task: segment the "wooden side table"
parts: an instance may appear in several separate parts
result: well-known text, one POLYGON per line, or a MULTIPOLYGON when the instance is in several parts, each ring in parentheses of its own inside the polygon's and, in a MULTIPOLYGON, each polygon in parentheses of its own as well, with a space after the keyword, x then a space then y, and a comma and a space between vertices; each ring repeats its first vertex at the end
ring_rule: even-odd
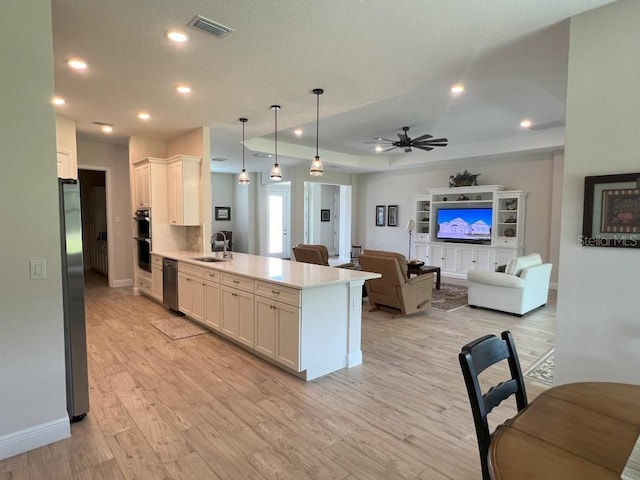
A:
POLYGON ((420 275, 430 273, 436 273, 436 289, 440 289, 441 285, 441 269, 440 267, 425 265, 418 266, 407 263, 408 268, 407 271, 408 275, 420 275))

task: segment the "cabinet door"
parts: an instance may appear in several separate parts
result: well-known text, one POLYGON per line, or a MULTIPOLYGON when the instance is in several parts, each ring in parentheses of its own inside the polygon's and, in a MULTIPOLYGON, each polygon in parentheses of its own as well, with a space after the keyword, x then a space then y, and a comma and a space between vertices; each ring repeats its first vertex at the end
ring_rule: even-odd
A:
POLYGON ((58 150, 57 153, 57 172, 58 178, 72 178, 71 173, 71 156, 69 152, 58 150))
POLYGON ((218 283, 206 282, 204 284, 204 306, 205 310, 204 317, 204 323, 216 330, 220 330, 221 326, 221 287, 218 283))
POLYGON ((493 265, 492 258, 492 254, 491 250, 487 249, 480 249, 476 250, 475 259, 474 269, 482 271, 490 271, 494 270, 493 265))
POLYGON ((161 266, 153 265, 152 269, 153 289, 153 293, 155 298, 162 301, 163 295, 163 271, 161 266))
POLYGON ((134 169, 135 185, 135 202, 137 207, 151 207, 150 203, 150 164, 146 164, 138 166, 134 169))
POLYGON ((458 271, 462 272, 466 272, 470 270, 475 270, 475 253, 474 248, 470 247, 462 247, 457 249, 458 271))
POLYGON ((190 316, 195 319, 200 321, 204 321, 205 308, 204 289, 204 284, 203 280, 195 277, 191 277, 192 299, 192 306, 190 316))
POLYGON ((273 301, 256 295, 255 300, 256 328, 256 334, 255 349, 261 353, 271 358, 275 358, 276 354, 276 308, 273 301))
POLYGON ((183 225, 183 217, 182 182, 182 162, 175 162, 168 165, 168 176, 167 180, 168 190, 168 207, 169 223, 173 225, 183 225))
POLYGON ((411 259, 415 259, 426 262, 424 264, 430 264, 429 257, 429 245, 425 243, 420 243, 416 242, 414 245, 414 253, 411 259))
POLYGON ((517 249, 496 249, 494 252, 493 270, 499 266, 505 265, 513 258, 517 256, 517 249))
POLYGON ((239 310, 238 294, 236 289, 224 287, 221 287, 222 305, 222 313, 221 317, 222 323, 221 328, 223 333, 237 339, 238 333, 238 308, 239 310))
POLYGON ((243 291, 237 290, 238 312, 238 339, 240 342, 253 348, 255 345, 255 326, 254 303, 254 295, 243 291))
POLYGON ((439 266, 443 271, 456 272, 456 247, 448 247, 430 244, 430 263, 434 266, 439 266))
POLYGON ((277 324, 276 328, 277 332, 277 349, 276 360, 280 363, 296 371, 300 371, 300 309, 289 305, 284 304, 276 302, 277 324))
POLYGON ((182 273, 178 273, 178 310, 183 313, 187 314, 191 313, 192 305, 193 302, 192 297, 192 292, 191 279, 189 275, 182 273))

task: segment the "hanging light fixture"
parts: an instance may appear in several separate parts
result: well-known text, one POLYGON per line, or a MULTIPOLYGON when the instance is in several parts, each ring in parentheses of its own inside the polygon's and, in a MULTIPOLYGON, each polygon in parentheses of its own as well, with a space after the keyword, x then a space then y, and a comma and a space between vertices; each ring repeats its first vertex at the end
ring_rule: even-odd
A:
POLYGON ((239 121, 242 122, 242 170, 238 178, 238 183, 242 185, 249 185, 250 181, 248 174, 245 169, 245 123, 249 120, 246 118, 240 118, 239 121))
POLYGON ((317 88, 312 91, 317 97, 317 111, 316 134, 316 155, 311 165, 310 172, 311 176, 323 176, 323 166, 321 160, 319 156, 318 146, 319 121, 319 96, 324 93, 324 89, 317 88))
POLYGON ((278 163, 277 142, 277 134, 278 130, 277 123, 277 113, 280 108, 280 105, 272 105, 271 108, 274 112, 275 126, 275 162, 271 170, 270 177, 272 181, 282 181, 282 173, 280 167, 278 163))

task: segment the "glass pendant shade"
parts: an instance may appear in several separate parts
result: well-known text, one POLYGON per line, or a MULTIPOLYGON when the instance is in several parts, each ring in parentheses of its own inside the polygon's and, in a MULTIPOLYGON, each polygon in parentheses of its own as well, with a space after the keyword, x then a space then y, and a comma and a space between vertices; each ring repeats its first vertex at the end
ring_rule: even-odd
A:
POLYGON ((310 170, 310 174, 313 176, 322 176, 323 174, 323 166, 321 160, 319 156, 316 156, 312 162, 312 164, 310 170))
POLYGON ((270 178, 273 181, 281 181, 282 179, 282 174, 280 166, 276 162, 271 169, 270 178))
POLYGON ((249 120, 243 117, 238 120, 242 123, 242 169, 239 175, 238 180, 239 185, 249 185, 250 181, 248 174, 245 169, 245 123, 249 120))
POLYGON ((238 183, 242 185, 246 185, 250 183, 250 180, 248 174, 244 168, 243 168, 238 178, 238 183))
POLYGON ((318 147, 319 143, 319 96, 324 93, 324 89, 317 88, 312 91, 317 96, 317 107, 316 130, 316 154, 314 159, 311 164, 310 173, 311 176, 323 176, 323 166, 319 156, 319 151, 318 147))
POLYGON ((274 134, 275 144, 274 142, 275 150, 275 162, 271 170, 270 175, 270 181, 282 181, 282 174, 281 169, 278 163, 278 153, 277 134, 278 130, 277 125, 277 113, 280 108, 280 105, 272 105, 271 108, 274 112, 274 134))

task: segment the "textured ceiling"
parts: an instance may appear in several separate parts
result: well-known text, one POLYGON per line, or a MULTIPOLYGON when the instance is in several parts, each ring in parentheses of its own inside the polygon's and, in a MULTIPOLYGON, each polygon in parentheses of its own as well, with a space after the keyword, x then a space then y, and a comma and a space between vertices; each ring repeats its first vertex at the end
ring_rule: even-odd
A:
POLYGON ((608 3, 612 0, 212 0, 52 0, 56 93, 68 101, 57 113, 76 121, 79 134, 87 138, 104 140, 93 121, 113 123, 116 129, 110 141, 125 142, 130 134, 166 140, 203 124, 212 128, 212 157, 228 158, 226 162, 212 162, 214 171, 238 172, 241 155, 239 116, 250 118, 246 126, 248 170, 268 171, 270 161, 251 154, 273 150, 273 114, 269 105, 277 103, 283 106, 278 116, 281 164, 308 163, 315 151, 315 87, 326 89, 320 100, 320 151, 328 166, 341 165, 341 171, 367 171, 400 168, 453 159, 502 154, 523 149, 550 149, 563 144, 563 128, 532 132, 518 127, 525 116, 540 124, 564 119, 569 30, 568 17, 608 3), (377 137, 393 138, 406 124, 414 137, 426 132, 449 138, 450 146, 430 152, 375 154, 365 142, 377 137), (236 30, 223 40, 185 26, 197 13, 236 30), (186 45, 171 44, 163 34, 171 28, 180 28, 191 35, 186 45), (89 70, 80 74, 68 70, 66 60, 78 56, 89 62, 89 70), (180 81, 192 85, 193 93, 185 98, 174 91, 180 81), (467 91, 456 98, 450 94, 450 85, 462 81, 467 91), (135 116, 143 109, 153 117, 146 124, 135 116), (306 131, 300 139, 291 133, 296 126, 306 131))

